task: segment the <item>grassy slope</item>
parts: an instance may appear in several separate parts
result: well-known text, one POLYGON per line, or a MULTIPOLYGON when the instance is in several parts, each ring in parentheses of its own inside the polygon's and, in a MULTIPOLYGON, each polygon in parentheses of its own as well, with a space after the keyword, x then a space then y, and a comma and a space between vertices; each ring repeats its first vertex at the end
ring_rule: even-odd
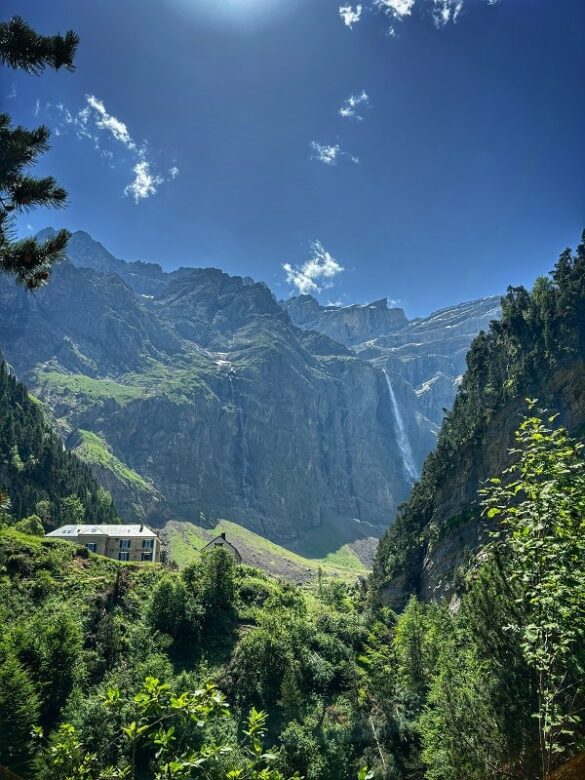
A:
POLYGON ((167 522, 166 531, 168 536, 170 557, 181 568, 197 558, 202 547, 223 530, 226 534, 227 538, 239 551, 245 563, 249 564, 294 581, 301 582, 315 578, 320 567, 324 575, 354 580, 357 575, 366 574, 367 570, 358 558, 348 546, 344 545, 340 549, 321 558, 305 558, 260 536, 245 528, 229 521, 220 520, 214 528, 208 529, 189 523, 174 521, 167 522))
POLYGON ((150 484, 136 472, 127 466, 114 455, 101 437, 89 431, 78 429, 83 441, 76 449, 76 454, 88 463, 102 467, 110 471, 122 482, 127 485, 147 492, 151 490, 150 484))

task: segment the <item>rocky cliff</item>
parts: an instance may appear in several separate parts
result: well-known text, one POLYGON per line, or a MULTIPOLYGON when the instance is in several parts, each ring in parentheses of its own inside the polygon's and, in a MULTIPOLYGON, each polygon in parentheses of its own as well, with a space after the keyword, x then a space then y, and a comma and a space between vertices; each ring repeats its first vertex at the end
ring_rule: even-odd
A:
POLYGON ((339 306, 321 306, 311 295, 303 295, 280 302, 293 322, 301 328, 314 330, 327 335, 346 345, 353 353, 385 373, 389 399, 396 398, 395 413, 398 428, 403 427, 403 451, 411 451, 415 476, 419 475, 425 458, 436 444, 436 436, 446 410, 451 408, 461 376, 465 370, 465 356, 473 338, 482 330, 487 329, 491 321, 498 318, 500 313, 500 296, 491 297, 446 308, 427 317, 409 321, 401 308, 389 308, 386 298, 367 305, 339 306))
POLYGON ((381 540, 374 568, 374 588, 380 597, 399 608, 412 592, 426 600, 453 593, 457 588, 458 576, 473 559, 485 538, 487 526, 480 510, 478 491, 483 481, 500 474, 509 462, 514 432, 526 411, 526 398, 537 398, 541 406, 559 414, 559 421, 575 436, 582 437, 585 430, 585 245, 581 243, 575 256, 564 253, 550 279, 539 279, 531 294, 522 288, 511 288, 503 301, 502 320, 493 323, 488 332, 475 338, 467 357, 467 369, 461 381, 453 409, 447 416, 439 434, 437 449, 426 459, 421 480, 417 483, 407 504, 400 510, 396 522, 381 540))
POLYGON ((422 461, 434 442, 440 403, 450 404, 465 345, 494 312, 494 302, 479 302, 432 319, 409 322, 400 310, 388 309, 385 301, 347 308, 323 307, 309 297, 280 305, 266 285, 211 269, 184 268, 167 274, 157 265, 119 260, 84 232, 73 234, 67 261, 57 268, 49 286, 32 297, 3 278, 0 282, 0 341, 14 370, 49 406, 66 445, 87 460, 103 484, 112 492, 123 516, 159 524, 170 518, 199 520, 201 516, 230 518, 275 540, 310 551, 311 538, 335 548, 342 542, 379 536, 407 496, 422 461))
POLYGON ((294 544, 310 531, 328 526, 333 542, 379 534, 408 492, 394 420, 385 399, 384 374, 326 337, 296 329, 266 287, 213 269, 186 269, 167 275, 161 294, 137 294, 118 274, 75 265, 69 261, 57 268, 50 285, 33 297, 3 278, 0 289, 0 340, 15 371, 50 407, 65 443, 92 463, 95 472, 116 497, 125 516, 161 523, 169 517, 199 520, 200 515, 231 518, 274 539, 294 544))

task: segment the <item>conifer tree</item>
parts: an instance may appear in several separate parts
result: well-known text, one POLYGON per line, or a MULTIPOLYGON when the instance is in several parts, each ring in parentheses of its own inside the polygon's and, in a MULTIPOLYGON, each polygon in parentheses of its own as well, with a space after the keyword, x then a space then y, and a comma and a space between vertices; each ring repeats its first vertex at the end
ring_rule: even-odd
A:
MULTIPOLYGON (((27 171, 48 148, 49 131, 44 125, 31 131, 19 126, 13 127, 9 114, 1 113, 0 118, 0 270, 10 274, 30 289, 36 289, 48 280, 52 266, 62 258, 70 235, 63 229, 43 243, 32 238, 13 240, 15 216, 36 206, 63 207, 68 195, 57 183, 53 177, 33 178, 27 171)), ((74 70, 73 62, 79 38, 72 30, 63 35, 47 36, 40 35, 18 16, 7 22, 0 22, 0 64, 39 76, 46 68, 74 70)))

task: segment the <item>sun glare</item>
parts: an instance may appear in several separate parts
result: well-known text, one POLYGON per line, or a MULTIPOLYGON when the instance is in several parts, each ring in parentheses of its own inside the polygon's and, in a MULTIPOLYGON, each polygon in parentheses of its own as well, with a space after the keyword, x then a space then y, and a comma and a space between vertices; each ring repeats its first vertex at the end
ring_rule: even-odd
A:
POLYGON ((173 0, 176 4, 195 15, 213 20, 240 25, 251 23, 256 25, 274 18, 281 13, 290 9, 298 0, 173 0))

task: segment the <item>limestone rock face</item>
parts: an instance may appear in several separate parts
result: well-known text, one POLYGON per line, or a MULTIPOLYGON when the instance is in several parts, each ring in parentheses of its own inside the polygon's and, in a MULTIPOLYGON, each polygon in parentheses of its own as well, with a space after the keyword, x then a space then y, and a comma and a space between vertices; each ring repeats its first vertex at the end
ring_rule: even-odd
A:
POLYGON ((450 409, 454 400, 459 379, 466 369, 465 356, 472 340, 482 329, 486 330, 491 320, 498 318, 500 312, 499 297, 495 296, 446 308, 425 318, 408 321, 402 309, 388 307, 386 298, 371 304, 344 307, 332 306, 322 307, 311 295, 303 295, 280 302, 293 321, 299 328, 315 330, 336 339, 348 347, 352 352, 378 369, 386 371, 389 375, 418 473, 430 449, 434 448, 437 433, 446 410, 450 409))
POLYGON ((294 547, 311 535, 326 536, 333 550, 343 542, 380 536, 409 492, 414 474, 433 445, 444 406, 449 408, 467 344, 494 310, 495 300, 471 304, 411 322, 383 299, 366 306, 322 307, 309 295, 279 303, 266 285, 210 268, 183 268, 167 274, 158 265, 120 260, 81 230, 70 239, 69 259, 56 268, 49 286, 33 296, 0 277, 0 344, 15 372, 48 407, 66 444, 90 462, 97 477, 112 492, 125 517, 160 525, 170 518, 199 521, 200 512, 212 518, 227 518, 294 547))
POLYGON ((358 344, 383 334, 391 333, 404 327, 409 323, 402 309, 388 307, 386 298, 365 305, 335 306, 321 306, 311 295, 304 295, 281 302, 282 307, 287 311, 293 322, 301 327, 319 331, 348 346, 358 344))

